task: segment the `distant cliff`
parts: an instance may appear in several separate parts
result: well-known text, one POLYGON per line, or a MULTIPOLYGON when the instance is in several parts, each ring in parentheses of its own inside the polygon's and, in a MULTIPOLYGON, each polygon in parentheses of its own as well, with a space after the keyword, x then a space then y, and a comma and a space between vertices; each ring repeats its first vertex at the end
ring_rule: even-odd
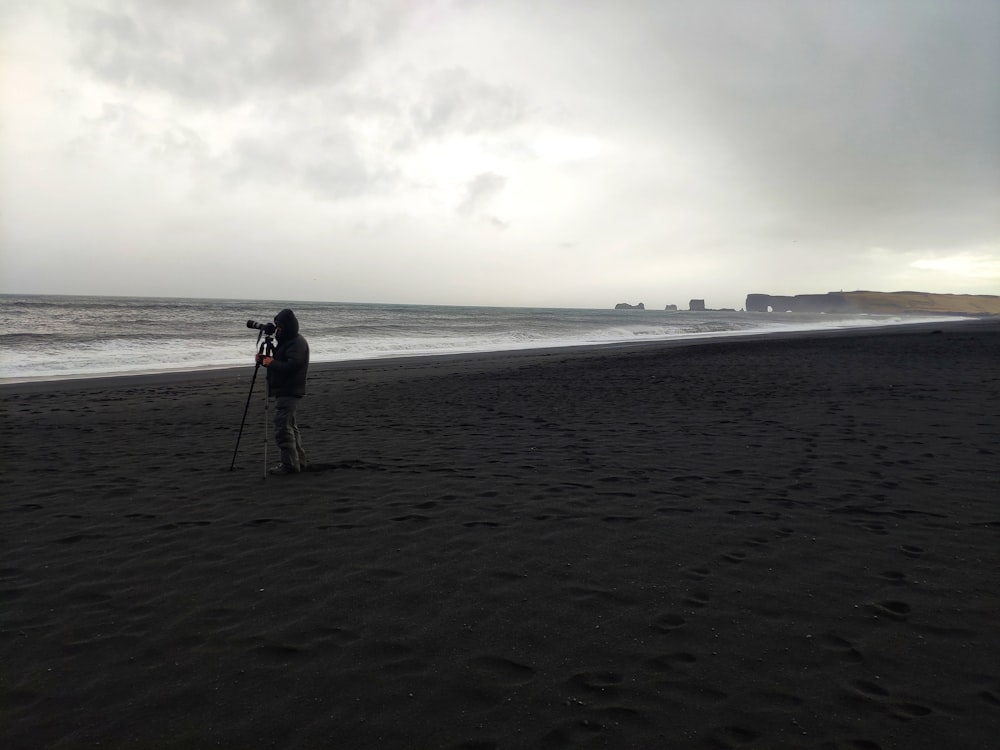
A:
POLYGON ((633 309, 644 310, 645 308, 644 303, 641 302, 635 305, 632 305, 628 303, 623 302, 616 304, 615 309, 618 310, 629 309, 633 309))
POLYGON ((746 311, 751 312, 814 312, 837 313, 907 314, 926 313, 980 315, 1000 315, 1000 296, 939 294, 916 292, 883 292, 855 291, 787 296, 778 296, 762 294, 749 294, 746 299, 746 311))

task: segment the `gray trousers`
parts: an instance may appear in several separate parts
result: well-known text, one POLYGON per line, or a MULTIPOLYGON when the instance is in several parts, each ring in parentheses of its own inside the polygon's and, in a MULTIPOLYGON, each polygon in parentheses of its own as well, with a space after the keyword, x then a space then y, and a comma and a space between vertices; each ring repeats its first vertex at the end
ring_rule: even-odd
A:
POLYGON ((281 464, 300 470, 307 465, 306 454, 302 446, 301 436, 296 421, 296 410, 301 398, 295 397, 276 397, 274 421, 275 440, 280 453, 281 464))

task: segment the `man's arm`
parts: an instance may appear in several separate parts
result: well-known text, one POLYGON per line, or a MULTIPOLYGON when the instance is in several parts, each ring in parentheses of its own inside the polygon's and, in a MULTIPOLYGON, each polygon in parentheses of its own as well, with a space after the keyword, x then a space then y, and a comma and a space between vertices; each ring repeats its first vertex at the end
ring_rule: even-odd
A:
POLYGON ((296 339, 286 350, 284 360, 278 360, 274 359, 269 363, 265 360, 263 364, 278 372, 287 373, 295 372, 300 369, 305 365, 307 358, 305 342, 300 339, 296 339))

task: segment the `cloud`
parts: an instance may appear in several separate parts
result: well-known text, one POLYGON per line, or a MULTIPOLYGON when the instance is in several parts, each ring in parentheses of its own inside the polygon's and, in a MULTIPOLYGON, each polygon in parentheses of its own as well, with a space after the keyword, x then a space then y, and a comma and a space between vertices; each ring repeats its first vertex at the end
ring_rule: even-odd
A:
MULTIPOLYGON (((457 212, 463 216, 472 216, 484 213, 488 208, 491 201, 502 192, 507 182, 507 178, 495 173, 487 172, 476 175, 466 186, 465 193, 457 208, 457 212)), ((493 225, 499 227, 505 227, 505 223, 495 217, 488 217, 493 225)))
POLYGON ((933 217, 965 201, 969 218, 988 209, 997 194, 1000 165, 1000 100, 998 96, 1000 5, 975 1, 962 4, 962 13, 936 3, 848 3, 781 3, 727 4, 727 23, 718 24, 717 2, 699 6, 667 28, 663 47, 678 54, 690 78, 679 96, 732 159, 737 174, 757 185, 769 200, 811 224, 834 227, 852 223, 871 231, 894 229, 898 221, 914 221, 919 232, 934 232, 933 217))
POLYGON ((167 161, 179 167, 198 168, 207 164, 211 159, 209 146, 197 131, 171 118, 157 118, 146 114, 127 102, 106 102, 102 103, 100 113, 93 117, 81 118, 90 127, 69 145, 72 151, 128 147, 136 149, 153 159, 167 161))
POLYGON ((374 43, 390 38, 398 24, 396 7, 388 2, 353 3, 343 0, 274 3, 258 0, 236 3, 206 3, 189 0, 122 0, 74 9, 71 20, 78 46, 74 61, 108 83, 128 89, 164 92, 189 104, 210 107, 235 104, 262 96, 284 96, 337 83, 362 66, 374 43))
POLYGON ((44 277, 64 247, 85 247, 90 269, 134 246, 176 260, 178 243, 223 261, 232 246, 283 247, 322 278, 330 245, 356 249, 348 288, 380 300, 410 286, 419 267, 423 301, 512 297, 539 303, 559 285, 562 303, 612 300, 707 297, 717 306, 737 306, 748 289, 784 293, 916 285, 1000 291, 994 274, 1000 231, 1000 6, 992 0, 965 0, 945 6, 932 0, 737 0, 602 2, 511 0, 501 3, 377 0, 197 2, 193 0, 88 0, 88 4, 3 3, 0 129, 0 228, 12 270, 44 277), (513 269, 501 284, 496 268, 513 269))
POLYGON ((81 70, 93 74, 103 87, 91 94, 100 100, 101 116, 90 118, 91 136, 76 139, 76 147, 98 149, 112 138, 161 158, 163 169, 175 169, 182 158, 187 168, 200 168, 206 181, 242 188, 253 185, 302 189, 326 201, 346 200, 383 191, 388 193, 437 178, 405 176, 400 164, 433 142, 456 137, 503 134, 524 120, 525 102, 512 88, 490 84, 458 66, 415 70, 403 60, 385 67, 366 67, 377 49, 387 50, 413 13, 395 3, 307 2, 277 5, 268 2, 212 3, 122 0, 76 10, 73 15, 75 59, 81 70))
POLYGON ((350 133, 334 127, 325 132, 299 131, 293 128, 281 128, 236 139, 218 160, 219 174, 231 189, 268 190, 302 189, 321 199, 327 200, 348 199, 368 194, 380 185, 395 182, 393 173, 377 171, 362 158, 350 133), (297 144, 295 148, 288 147, 289 142, 297 144))
POLYGON ((407 113, 419 136, 438 137, 453 133, 471 134, 503 131, 518 125, 524 118, 525 105, 518 93, 510 87, 491 85, 476 78, 467 70, 453 68, 431 72, 420 87, 418 98, 409 105, 407 113))

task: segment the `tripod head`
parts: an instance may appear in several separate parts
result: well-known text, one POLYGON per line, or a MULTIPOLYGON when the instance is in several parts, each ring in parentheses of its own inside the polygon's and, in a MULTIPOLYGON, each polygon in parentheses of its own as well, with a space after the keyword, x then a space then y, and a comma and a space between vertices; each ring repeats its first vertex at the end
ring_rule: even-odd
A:
POLYGON ((258 353, 265 356, 269 357, 273 356, 274 350, 274 340, 272 334, 266 332, 262 330, 258 336, 258 353))
POLYGON ((246 324, 249 329, 258 329, 258 353, 265 356, 273 356, 274 344, 273 335, 277 329, 275 323, 260 323, 253 320, 248 320, 246 324))

